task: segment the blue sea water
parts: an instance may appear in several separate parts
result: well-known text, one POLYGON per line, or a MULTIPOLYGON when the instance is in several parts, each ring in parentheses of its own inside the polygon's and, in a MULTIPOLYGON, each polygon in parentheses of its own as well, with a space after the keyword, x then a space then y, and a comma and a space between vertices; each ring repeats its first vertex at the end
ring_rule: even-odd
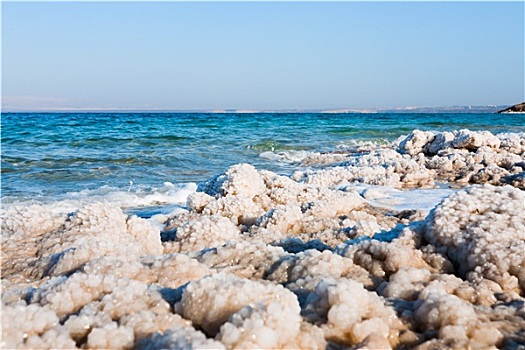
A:
POLYGON ((178 184, 203 181, 224 170, 230 165, 243 162, 250 163, 258 168, 289 174, 300 165, 293 162, 294 154, 306 151, 326 152, 350 148, 358 141, 389 142, 415 129, 440 131, 461 129, 486 130, 496 133, 507 132, 525 132, 525 120, 522 114, 405 114, 401 113, 345 114, 290 113, 284 114, 261 113, 253 114, 163 113, 3 113, 1 121, 1 188, 3 201, 30 199, 52 200, 80 193, 96 193, 100 189, 136 192, 156 191, 167 184, 178 184), (276 158, 267 155, 282 155, 276 158))

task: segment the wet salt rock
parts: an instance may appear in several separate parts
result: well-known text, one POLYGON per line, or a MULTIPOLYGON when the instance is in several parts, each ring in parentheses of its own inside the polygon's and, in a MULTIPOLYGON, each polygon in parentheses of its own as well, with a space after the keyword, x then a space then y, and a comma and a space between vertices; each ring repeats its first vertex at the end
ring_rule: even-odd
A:
POLYGON ((205 207, 201 209, 201 213, 205 215, 219 215, 228 218, 233 224, 238 225, 240 224, 245 225, 252 225, 259 216, 263 215, 265 211, 259 203, 254 202, 253 198, 240 195, 235 196, 231 195, 227 195, 210 201, 205 207))
MULTIPOLYGON (((244 279, 229 274, 219 273, 190 283, 183 292, 181 301, 175 305, 175 310, 184 317, 192 321, 194 325, 202 328, 207 335, 215 336, 223 324, 235 313, 246 306, 254 306, 261 303, 267 307, 273 303, 278 303, 281 309, 286 310, 285 315, 296 315, 300 313, 300 309, 296 295, 280 285, 271 284, 244 279)), ((282 332, 275 328, 274 332, 282 332)))
POLYGON ((316 250, 309 250, 296 254, 295 259, 286 267, 289 272, 286 283, 294 282, 300 279, 315 278, 331 278, 335 279, 346 278, 358 281, 364 284, 368 285, 372 284, 368 273, 362 268, 356 265, 349 259, 342 257, 327 250, 320 252, 316 250))
POLYGON ((258 219, 255 225, 258 227, 264 228, 273 231, 277 231, 283 233, 295 233, 300 232, 301 228, 300 222, 303 217, 301 207, 292 204, 290 205, 280 205, 266 213, 258 219))
POLYGON ((455 137, 454 133, 450 132, 440 132, 435 135, 433 140, 425 146, 426 148, 426 152, 430 155, 434 155, 441 151, 452 147, 452 142, 454 141, 455 137))
POLYGON ((1 212, 1 227, 2 239, 17 238, 26 239, 30 237, 37 237, 49 232, 59 229, 64 223, 67 217, 66 213, 56 213, 51 206, 45 205, 32 204, 27 206, 18 206, 16 205, 4 207, 1 212))
POLYGON ((338 166, 336 167, 314 171, 305 171, 307 172, 296 171, 292 176, 293 179, 297 181, 303 182, 309 185, 331 187, 353 182, 366 183, 366 184, 396 187, 400 186, 400 175, 393 173, 392 169, 387 169, 382 166, 358 167, 344 167, 338 166))
POLYGON ((385 305, 383 299, 376 294, 368 291, 360 283, 350 280, 340 280, 336 283, 327 280, 319 282, 314 292, 309 294, 306 303, 306 308, 312 310, 318 314, 320 319, 326 319, 326 324, 322 326, 326 338, 337 340, 337 343, 347 346, 355 345, 364 341, 366 346, 373 348, 390 348, 396 344, 399 330, 402 326, 393 309, 385 305))
POLYGON ((177 288, 185 284, 190 281, 197 280, 211 274, 212 272, 207 266, 188 256, 183 254, 172 254, 155 257, 151 263, 143 259, 143 264, 149 264, 149 275, 152 277, 148 283, 156 283, 164 287, 171 288, 177 288))
POLYGON ((296 198, 304 192, 313 190, 303 183, 299 183, 286 176, 281 176, 269 171, 264 170, 260 172, 267 188, 266 195, 269 201, 267 204, 265 198, 261 198, 263 207, 268 209, 270 207, 274 205, 295 203, 299 200, 296 198))
POLYGON ((183 252, 198 251, 206 248, 219 246, 224 244, 229 240, 239 239, 239 229, 228 219, 224 217, 216 215, 211 216, 202 216, 197 219, 188 221, 177 228, 176 237, 176 242, 179 246, 179 251, 183 252))
POLYGON ((433 140, 435 135, 433 132, 423 131, 418 130, 414 130, 400 143, 399 148, 400 152, 405 154, 414 155, 424 152, 425 146, 433 140))
POLYGON ((320 190, 314 198, 305 198, 302 208, 304 212, 305 216, 312 216, 316 218, 330 218, 349 213, 362 206, 364 202, 357 192, 353 191, 352 192, 334 191, 324 191, 320 190))
POLYGON ((225 346, 221 343, 212 339, 208 339, 203 333, 190 327, 183 327, 175 326, 164 332, 157 332, 149 338, 146 338, 139 341, 136 348, 139 350, 173 349, 185 349, 189 350, 196 349, 225 349, 225 346))
POLYGON ((476 150, 483 146, 487 146, 493 148, 499 148, 501 141, 495 136, 491 133, 487 131, 482 131, 476 132, 465 129, 462 129, 457 132, 453 141, 452 142, 452 146, 455 148, 462 148, 472 150, 476 150))
POLYGON ((76 348, 75 342, 70 338, 68 333, 60 326, 59 319, 54 311, 35 304, 28 305, 22 304, 6 305, 2 303, 2 347, 11 349, 18 348, 29 348, 33 347, 38 348, 44 347, 63 348, 76 348))
POLYGON ((187 328, 191 328, 192 326, 190 321, 183 319, 180 315, 169 313, 158 313, 147 310, 141 310, 132 314, 125 315, 118 321, 124 326, 133 329, 134 333, 135 339, 145 338, 157 332, 165 332, 176 326, 187 328))
POLYGON ((323 332, 318 327, 302 321, 301 316, 297 313, 290 313, 290 310, 285 309, 278 303, 272 303, 267 306, 260 304, 253 306, 246 306, 231 316, 228 322, 221 326, 220 331, 215 338, 219 340, 230 349, 276 349, 281 348, 301 349, 305 348, 312 349, 326 349, 326 343, 323 332))
POLYGON ((477 184, 489 184, 496 185, 500 184, 503 178, 509 175, 508 171, 490 163, 487 167, 481 169, 475 173, 471 175, 469 182, 477 184))
POLYGON ((442 250, 455 265, 460 275, 475 281, 480 278, 485 278, 495 281, 505 290, 511 290, 523 294, 525 289, 525 274, 522 268, 525 264, 525 196, 523 191, 509 186, 501 187, 487 185, 469 187, 452 195, 446 199, 432 211, 426 221, 426 231, 425 236, 428 241, 442 250))
POLYGON ((189 210, 197 213, 201 213, 204 208, 211 202, 213 201, 214 197, 211 196, 203 192, 196 192, 191 194, 190 194, 187 199, 187 206, 189 210))
POLYGON ((504 134, 498 134, 497 136, 500 140, 500 149, 513 154, 520 155, 525 155, 525 133, 506 133, 504 134))
POLYGON ((254 306, 245 306, 237 312, 230 316, 229 322, 227 322, 221 326, 220 331, 217 335, 217 339, 230 348, 251 349, 249 348, 266 349, 271 349, 282 348, 291 340, 297 337, 300 333, 301 317, 298 309, 291 313, 289 309, 283 309, 281 303, 271 303, 267 305, 262 304, 258 304, 254 306))
POLYGON ((420 292, 424 287, 424 283, 430 279, 431 274, 430 270, 407 267, 402 267, 395 273, 391 275, 387 284, 385 283, 381 289, 381 294, 386 297, 391 298, 399 298, 405 300, 415 300, 420 292))
POLYGON ((525 190, 525 171, 517 174, 504 176, 501 180, 504 183, 510 184, 511 185, 522 190, 525 190))
POLYGON ((241 241, 228 241, 225 245, 202 251, 196 254, 195 258, 200 263, 208 267, 214 271, 234 274, 239 277, 251 279, 261 279, 265 278, 279 260, 290 255, 279 247, 274 247, 257 241, 253 242, 241 241))
POLYGON ((393 187, 414 186, 433 186, 433 171, 424 167, 424 158, 404 156, 393 150, 379 150, 379 151, 355 157, 344 163, 344 166, 339 166, 318 170, 311 170, 304 172, 297 172, 291 177, 295 180, 310 185, 328 187, 354 182, 393 187))
POLYGON ((115 276, 92 275, 88 275, 78 272, 68 278, 64 277, 56 277, 52 278, 43 284, 33 292, 31 299, 31 303, 39 303, 56 312, 59 317, 63 317, 79 310, 84 306, 99 298, 105 294, 110 292, 117 282, 115 276))
POLYGON ((159 230, 146 220, 133 216, 129 217, 124 214, 121 209, 100 203, 88 205, 71 215, 60 230, 50 232, 42 236, 38 242, 40 250, 36 253, 38 259, 32 272, 33 276, 58 275, 70 273, 91 260, 104 256, 113 256, 120 257, 125 260, 133 259, 141 255, 154 254, 160 254, 163 250, 160 240, 159 230))
POLYGON ((301 162, 302 165, 310 166, 313 165, 323 165, 344 162, 348 156, 346 154, 336 153, 326 153, 310 152, 301 162))
POLYGON ((461 334, 460 338, 466 338, 469 327, 471 327, 477 322, 477 316, 473 306, 455 296, 447 294, 431 294, 425 299, 420 301, 415 314, 416 321, 427 329, 441 329, 446 326, 460 326, 459 330, 461 334))
POLYGON ((168 288, 176 288, 192 280, 199 279, 211 273, 210 269, 204 265, 184 254, 168 254, 157 256, 146 256, 142 257, 137 261, 128 261, 119 259, 115 257, 106 257, 93 260, 82 267, 81 271, 89 275, 113 275, 119 278, 126 278, 139 281, 145 283, 156 283, 168 288))
POLYGON ((502 320, 507 317, 501 314, 496 316, 497 311, 490 317, 483 317, 484 310, 453 295, 442 293, 431 293, 423 300, 419 300, 415 305, 415 321, 419 326, 419 328, 428 332, 438 331, 438 339, 425 343, 420 347, 424 349, 431 348, 440 344, 454 344, 454 347, 469 348, 494 348, 500 345, 504 337, 499 328, 506 332, 507 328, 502 321, 492 323, 490 320, 495 318, 502 320))
POLYGON ((261 193, 266 189, 264 182, 258 172, 252 165, 246 164, 237 164, 232 166, 223 174, 217 176, 199 185, 197 191, 206 193, 217 198, 228 194, 235 195, 241 195, 252 198, 261 193))
MULTIPOLYGON (((389 243, 379 241, 375 239, 362 241, 356 244, 352 242, 338 246, 336 252, 350 259, 356 264, 362 267, 368 271, 373 275, 380 278, 387 278, 398 271, 402 268, 411 267, 417 269, 426 269, 432 271, 437 270, 437 267, 432 266, 427 262, 428 256, 415 247, 414 241, 402 236, 409 236, 410 232, 404 232, 396 239, 389 243)), ((403 231, 411 231, 408 227, 403 231)))
POLYGON ((92 329, 87 338, 87 346, 92 349, 96 348, 101 349, 132 349, 134 342, 134 334, 131 328, 124 326, 119 326, 116 322, 112 322, 100 327, 92 329))
MULTIPOLYGON (((95 276, 92 289, 99 289, 99 296, 86 303, 79 299, 70 297, 75 291, 70 289, 76 286, 70 284, 69 294, 64 294, 64 289, 46 292, 41 302, 51 301, 47 305, 55 309, 62 315, 81 308, 77 313, 68 316, 64 326, 68 329, 69 333, 78 343, 87 337, 88 343, 95 347, 128 347, 129 342, 133 343, 136 338, 147 336, 156 331, 168 329, 175 324, 183 326, 190 326, 189 322, 172 313, 170 305, 164 298, 159 287, 124 278, 108 280, 95 276), (69 297, 76 306, 67 310, 61 304, 57 304, 54 300, 59 300, 62 296, 67 303, 69 297), (112 336, 120 337, 118 346, 113 343, 112 336), (105 284, 105 290, 100 291, 99 284, 105 284), (111 345, 101 345, 106 343, 111 345)), ((91 288, 83 291, 90 294, 91 288)), ((78 288, 86 288, 84 285, 78 288)))

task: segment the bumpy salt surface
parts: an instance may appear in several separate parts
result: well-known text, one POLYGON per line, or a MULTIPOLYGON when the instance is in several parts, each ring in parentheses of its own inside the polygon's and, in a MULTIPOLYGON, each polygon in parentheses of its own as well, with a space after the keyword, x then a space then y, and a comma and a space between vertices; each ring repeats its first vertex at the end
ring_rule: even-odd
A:
POLYGON ((125 214, 116 203, 79 203, 79 207, 37 204, 27 205, 7 204, 2 210, 2 348, 111 348, 120 349, 337 348, 519 348, 525 345, 525 175, 525 134, 493 134, 464 130, 440 133, 415 131, 386 148, 367 145, 355 153, 309 154, 303 161, 318 166, 286 177, 242 163, 194 188, 188 188, 186 210, 166 211, 147 220, 125 214), (456 189, 431 188, 442 181, 456 189))

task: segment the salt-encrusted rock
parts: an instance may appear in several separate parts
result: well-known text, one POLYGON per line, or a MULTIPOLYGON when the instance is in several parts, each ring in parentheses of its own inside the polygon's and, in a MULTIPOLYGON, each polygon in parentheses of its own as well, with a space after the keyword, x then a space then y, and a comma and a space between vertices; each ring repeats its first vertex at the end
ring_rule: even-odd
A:
POLYGON ((144 350, 167 349, 183 349, 187 350, 198 349, 218 349, 216 350, 226 349, 226 347, 221 343, 212 339, 208 339, 203 333, 190 327, 181 327, 175 326, 164 332, 158 332, 152 335, 150 338, 139 341, 137 345, 137 349, 144 350))
POLYGON ((203 192, 197 192, 189 195, 187 201, 187 207, 192 211, 197 213, 201 213, 204 208, 211 202, 215 199, 211 196, 203 192))
POLYGON ((264 214, 265 211, 260 203, 254 202, 253 198, 239 195, 237 196, 228 195, 212 200, 201 209, 200 212, 205 215, 219 215, 228 218, 233 224, 238 225, 240 224, 249 226, 254 224, 258 217, 264 214))
MULTIPOLYGON (((416 310, 415 315, 415 321, 419 324, 419 328, 430 331, 438 330, 438 338, 441 342, 451 344, 455 347, 468 348, 493 348, 500 344, 504 337, 497 324, 493 324, 485 318, 478 318, 478 313, 473 305, 460 299, 456 296, 444 293, 429 294, 424 300, 418 301, 415 306, 416 310)), ((421 348, 431 347, 437 345, 435 341, 431 341, 427 346, 426 344, 421 348)))
MULTIPOLYGON (((1 219, 1 230, 3 238, 20 238, 27 239, 30 237, 37 237, 49 232, 59 229, 64 223, 67 217, 66 213, 57 213, 50 206, 33 204, 26 206, 9 206, 2 211, 1 219)), ((8 245, 8 242, 1 242, 8 245)))
POLYGON ((393 150, 385 149, 358 156, 352 157, 340 166, 315 171, 297 172, 292 176, 293 179, 310 185, 327 187, 340 185, 352 182, 359 182, 374 185, 379 185, 396 187, 411 186, 433 186, 433 171, 425 168, 423 158, 411 158, 407 155, 404 156, 393 150))
POLYGON ((463 129, 456 133, 454 140, 452 142, 452 146, 455 148, 462 148, 472 150, 476 150, 483 146, 487 146, 493 148, 499 148, 500 144, 500 140, 490 132, 486 131, 475 132, 469 130, 463 129))
POLYGON ((73 340, 60 324, 59 319, 54 311, 35 304, 28 305, 22 304, 4 305, 2 302, 2 348, 12 349, 17 348, 50 348, 67 349, 76 348, 76 344, 73 340))
POLYGON ((452 147, 452 142, 454 141, 455 137, 454 133, 450 132, 441 132, 436 134, 430 142, 425 145, 425 152, 431 155, 435 155, 440 151, 445 150, 452 147))
POLYGON ((525 197, 522 191, 509 186, 501 187, 485 186, 470 187, 451 196, 446 199, 432 211, 427 220, 426 239, 441 249, 455 265, 460 275, 473 280, 483 277, 497 282, 505 290, 512 290, 523 294, 525 290, 525 273, 522 267, 525 263, 525 197))
MULTIPOLYGON (((286 314, 290 315, 299 314, 300 308, 296 295, 279 285, 252 281, 227 274, 219 273, 190 283, 183 292, 181 301, 175 305, 176 310, 184 317, 191 320, 193 324, 199 326, 209 335, 216 335, 222 325, 235 313, 246 306, 254 306, 260 303, 267 306, 273 303, 278 303, 281 309, 286 310, 286 314)), ((277 328, 275 332, 281 332, 277 328)))
POLYGON ((370 348, 389 348, 396 345, 399 330, 402 326, 395 314, 394 310, 386 306, 381 297, 372 292, 368 292, 360 283, 349 280, 341 280, 336 283, 327 280, 319 282, 314 292, 308 295, 306 308, 315 312, 319 315, 319 319, 326 319, 326 324, 322 326, 326 336, 346 346, 354 345, 363 342, 370 348))
POLYGON ((417 130, 415 130, 410 133, 411 134, 407 137, 400 143, 399 148, 401 152, 406 154, 415 155, 424 151, 425 147, 434 139, 435 135, 434 133, 417 130))
POLYGON ((229 240, 233 240, 239 238, 239 229, 228 219, 224 217, 216 215, 210 216, 203 216, 195 220, 191 220, 183 224, 177 228, 175 241, 179 246, 179 250, 183 252, 198 251, 207 248, 219 246, 224 244, 229 240))
POLYGON ((237 275, 235 276, 251 279, 265 279, 280 259, 289 256, 282 248, 270 246, 259 241, 253 242, 229 241, 223 246, 217 247, 200 252, 195 255, 195 259, 204 265, 218 272, 225 272, 237 275))
POLYGON ((359 266, 353 263, 350 259, 342 257, 327 250, 321 252, 311 249, 297 254, 292 258, 282 260, 281 263, 269 277, 272 280, 282 283, 292 283, 301 280, 319 280, 325 278, 332 278, 336 280, 343 278, 354 280, 371 287, 374 283, 371 279, 369 273, 359 266))
POLYGON ((253 197, 265 190, 265 185, 261 177, 253 166, 248 164, 238 164, 232 166, 223 174, 217 176, 199 185, 197 190, 199 191, 215 197, 222 196, 229 194, 234 195, 242 195, 248 197, 253 197))
POLYGON ((338 246, 337 251, 342 255, 350 259, 356 264, 362 267, 368 271, 373 275, 380 278, 387 278, 402 268, 411 267, 417 269, 426 269, 432 271, 440 270, 449 271, 449 266, 444 262, 433 260, 432 253, 428 254, 416 247, 412 232, 409 228, 405 228, 398 238, 389 243, 379 241, 374 239, 368 240, 364 240, 358 243, 352 242, 338 246))
POLYGON ((245 306, 229 317, 229 321, 221 326, 220 331, 217 335, 217 339, 219 340, 229 348, 250 349, 273 349, 285 347, 288 343, 293 341, 300 334, 301 318, 298 309, 291 313, 289 309, 283 309, 281 303, 271 303, 267 305, 261 304, 257 304, 253 306, 245 306))
POLYGON ((504 133, 497 135, 500 140, 500 149, 505 151, 511 153, 518 155, 525 155, 525 133, 504 133))
POLYGON ((162 250, 158 229, 145 220, 134 216, 126 216, 120 208, 99 203, 89 205, 79 210, 63 221, 58 228, 58 221, 53 224, 55 229, 44 233, 40 231, 39 221, 33 223, 36 227, 25 225, 23 230, 18 232, 16 236, 8 236, 3 247, 4 252, 20 259, 26 258, 26 268, 17 264, 16 258, 10 266, 4 263, 3 268, 4 276, 14 273, 20 273, 28 278, 38 279, 44 276, 55 276, 73 272, 89 261, 104 256, 113 256, 120 257, 125 260, 134 259, 142 255, 151 254, 160 254, 162 250), (32 232, 41 232, 37 237, 32 236, 32 232), (27 267, 27 259, 33 260, 27 267), (12 254, 9 249, 16 249, 12 254))
POLYGON ((115 322, 105 323, 102 327, 94 328, 89 334, 87 340, 87 345, 89 348, 110 349, 131 349, 135 341, 133 331, 131 328, 124 326, 120 326, 115 322))
POLYGON ((522 190, 525 190, 525 171, 518 173, 517 174, 504 176, 501 180, 502 182, 513 186, 522 190))

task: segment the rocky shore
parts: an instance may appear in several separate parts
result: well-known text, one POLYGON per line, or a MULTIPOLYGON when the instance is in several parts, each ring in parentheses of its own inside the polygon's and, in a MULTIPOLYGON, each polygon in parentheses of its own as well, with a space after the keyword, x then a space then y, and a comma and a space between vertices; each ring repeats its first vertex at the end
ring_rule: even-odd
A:
POLYGON ((525 102, 524 102, 512 106, 508 108, 498 111, 498 113, 525 113, 525 102))

